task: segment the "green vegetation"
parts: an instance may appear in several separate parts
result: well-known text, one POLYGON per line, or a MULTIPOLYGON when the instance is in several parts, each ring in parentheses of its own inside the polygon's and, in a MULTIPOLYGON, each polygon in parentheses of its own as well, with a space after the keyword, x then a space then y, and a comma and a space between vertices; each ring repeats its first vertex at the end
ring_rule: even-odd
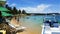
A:
POLYGON ((59 15, 59 13, 27 13, 24 9, 22 10, 19 9, 19 11, 16 7, 12 7, 14 8, 8 6, 7 4, 5 7, 6 8, 11 11, 6 13, 9 13, 15 15, 19 15, 17 14, 22 15, 22 14, 27 15, 50 15, 54 14, 59 15))
POLYGON ((4 6, 9 10, 11 11, 7 13, 9 13, 14 15, 21 14, 26 14, 26 11, 24 10, 20 10, 19 8, 19 11, 16 7, 12 7, 14 8, 7 6, 9 5, 4 6))

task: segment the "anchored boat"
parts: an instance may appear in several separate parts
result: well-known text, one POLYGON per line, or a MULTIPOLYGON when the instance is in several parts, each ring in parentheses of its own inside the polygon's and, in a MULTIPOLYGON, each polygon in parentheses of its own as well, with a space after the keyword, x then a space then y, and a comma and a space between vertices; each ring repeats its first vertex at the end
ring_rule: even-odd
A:
POLYGON ((44 18, 43 22, 44 20, 43 24, 42 29, 43 27, 42 31, 42 34, 60 34, 60 27, 58 21, 54 18, 56 17, 44 17, 44 18))

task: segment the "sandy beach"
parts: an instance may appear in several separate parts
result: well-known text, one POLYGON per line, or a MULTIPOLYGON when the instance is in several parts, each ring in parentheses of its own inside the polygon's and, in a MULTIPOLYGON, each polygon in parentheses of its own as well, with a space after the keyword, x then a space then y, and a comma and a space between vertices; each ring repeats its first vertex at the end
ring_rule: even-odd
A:
POLYGON ((42 30, 42 28, 31 28, 27 27, 25 30, 25 31, 17 33, 18 34, 41 34, 42 30))
POLYGON ((26 27, 23 32, 16 33, 19 34, 41 34, 42 30, 42 28, 40 24, 37 23, 33 23, 35 22, 28 20, 24 20, 23 22, 23 20, 18 23, 14 18, 11 20, 12 25, 13 24, 16 25, 20 25, 21 24, 21 26, 26 27), (22 23, 20 23, 20 22, 21 22, 22 23))

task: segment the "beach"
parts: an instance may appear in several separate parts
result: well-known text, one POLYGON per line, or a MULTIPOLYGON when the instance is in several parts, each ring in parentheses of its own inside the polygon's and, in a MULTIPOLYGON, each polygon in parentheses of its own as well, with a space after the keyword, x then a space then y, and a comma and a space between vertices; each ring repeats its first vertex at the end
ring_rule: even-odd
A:
POLYGON ((19 34, 41 34, 42 30, 42 26, 41 26, 43 21, 42 17, 43 18, 42 16, 25 16, 27 17, 22 18, 24 17, 20 18, 20 22, 22 23, 21 27, 22 26, 26 27, 24 31, 22 32, 17 33, 19 34), (26 18, 28 17, 29 19, 26 18))
POLYGON ((19 25, 25 27, 26 27, 23 32, 19 32, 15 34, 41 34, 42 30, 42 26, 41 26, 43 23, 42 24, 43 20, 43 16, 24 16, 26 17, 21 17, 19 18, 19 22, 18 22, 13 18, 11 21, 11 23, 15 25, 19 25))
POLYGON ((41 34, 42 30, 41 26, 40 28, 26 28, 25 31, 17 33, 18 34, 41 34))

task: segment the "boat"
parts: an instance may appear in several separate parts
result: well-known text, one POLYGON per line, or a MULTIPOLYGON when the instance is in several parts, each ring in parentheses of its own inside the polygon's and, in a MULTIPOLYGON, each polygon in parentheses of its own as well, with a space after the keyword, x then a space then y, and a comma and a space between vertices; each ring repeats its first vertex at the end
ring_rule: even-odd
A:
POLYGON ((56 17, 44 17, 42 29, 42 33, 40 34, 60 34, 60 27, 58 21, 54 18, 56 17))

